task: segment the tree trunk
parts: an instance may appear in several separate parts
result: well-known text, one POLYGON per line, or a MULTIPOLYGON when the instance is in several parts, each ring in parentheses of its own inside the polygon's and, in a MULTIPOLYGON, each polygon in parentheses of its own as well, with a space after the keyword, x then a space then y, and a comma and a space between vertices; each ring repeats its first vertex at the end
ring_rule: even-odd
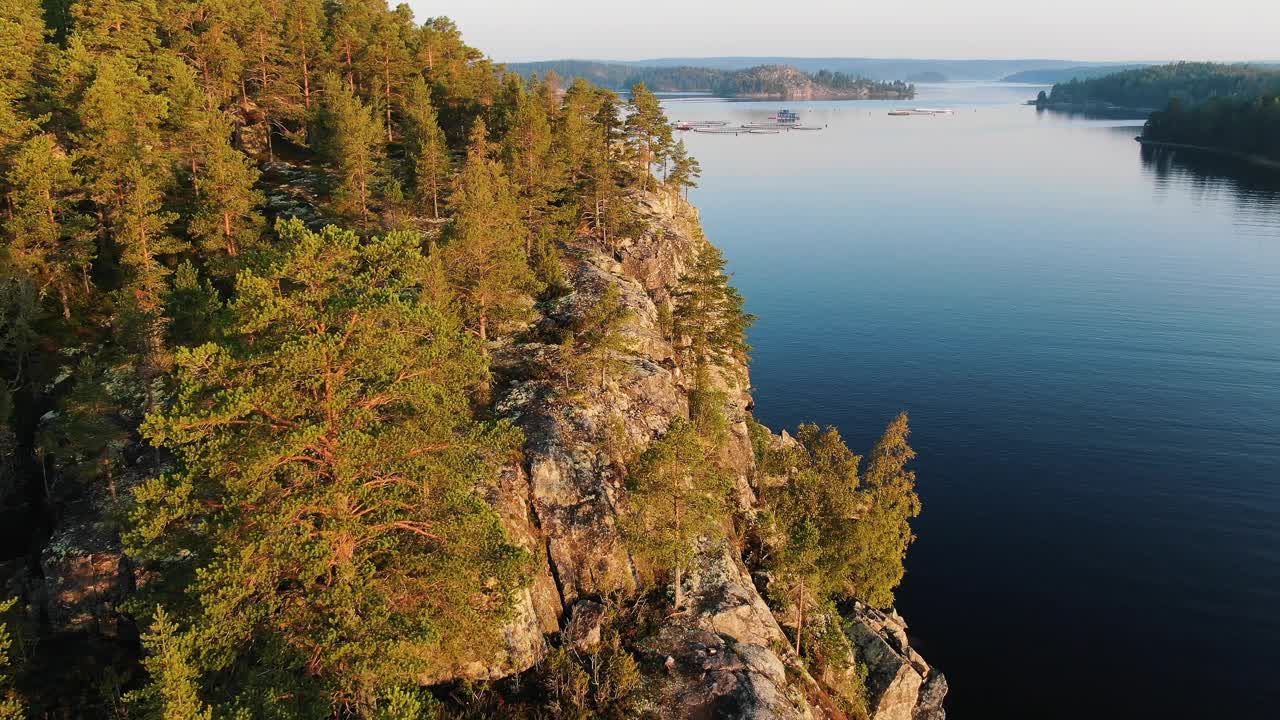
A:
POLYGON ((800 588, 799 599, 797 605, 797 623, 796 632, 795 651, 798 657, 801 652, 801 642, 803 630, 804 612, 804 583, 801 581, 800 588))
MULTIPOLYGON (((309 81, 309 67, 305 43, 303 43, 300 54, 303 82, 304 104, 307 109, 310 109, 311 103, 309 81)), ((299 32, 301 32, 301 22, 299 22, 299 32)))
POLYGON ((232 257, 236 256, 237 252, 232 234, 230 215, 228 211, 223 211, 223 224, 224 238, 228 255, 232 257))
POLYGON ((675 605, 675 610, 678 611, 682 608, 683 604, 682 575, 682 570, 681 566, 678 562, 675 567, 674 575, 675 605))

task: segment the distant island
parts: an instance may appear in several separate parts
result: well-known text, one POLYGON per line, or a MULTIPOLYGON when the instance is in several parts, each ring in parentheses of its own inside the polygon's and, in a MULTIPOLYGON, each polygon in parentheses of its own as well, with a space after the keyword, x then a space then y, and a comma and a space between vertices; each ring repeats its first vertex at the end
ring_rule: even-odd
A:
MULTIPOLYGON (((586 77, 595 83, 621 88, 621 83, 610 84, 602 82, 603 75, 626 75, 630 69, 687 68, 692 67, 719 70, 736 71, 764 65, 790 65, 806 73, 814 73, 824 70, 880 81, 904 80, 908 82, 938 82, 921 76, 934 73, 943 76, 947 82, 992 82, 1026 71, 1046 71, 1092 67, 1116 68, 1119 63, 1035 58, 1013 59, 976 59, 972 60, 844 57, 836 57, 758 56, 670 57, 623 61, 566 59, 532 62, 506 62, 506 67, 527 77, 532 73, 545 74, 552 66, 561 77, 586 77)), ((1052 83, 1055 79, 1041 82, 1052 83)))
POLYGON ((1262 64, 1230 64, 1181 62, 1164 65, 1136 68, 1087 79, 1076 78, 1055 84, 1050 92, 1041 91, 1034 103, 1040 109, 1113 115, 1138 114, 1148 117, 1138 141, 1147 146, 1206 151, 1280 169, 1280 67, 1262 64))
POLYGON ((512 65, 507 68, 528 77, 553 73, 567 80, 583 78, 606 88, 624 90, 640 82, 654 92, 701 92, 724 97, 790 100, 876 99, 909 99, 914 97, 915 89, 911 83, 900 81, 880 81, 825 69, 814 72, 805 72, 791 65, 765 64, 739 70, 728 70, 696 66, 648 67, 620 64, 570 60, 512 65))
POLYGON ((1038 107, 1055 110, 1113 115, 1126 114, 1145 116, 1167 107, 1175 99, 1186 108, 1215 99, 1248 99, 1280 93, 1280 70, 1272 66, 1253 64, 1225 64, 1194 62, 1181 62, 1164 65, 1139 68, 1088 79, 1074 79, 1068 82, 1055 84, 1049 93, 1042 92, 1035 102, 1038 107))

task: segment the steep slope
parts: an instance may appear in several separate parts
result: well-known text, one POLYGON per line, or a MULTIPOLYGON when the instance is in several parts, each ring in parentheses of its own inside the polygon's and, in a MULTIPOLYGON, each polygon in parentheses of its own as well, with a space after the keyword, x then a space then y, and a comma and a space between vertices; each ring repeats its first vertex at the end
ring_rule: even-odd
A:
MULTIPOLYGON (((512 536, 536 558, 529 583, 520 591, 500 656, 478 658, 422 679, 428 685, 463 679, 496 680, 536 672, 552 648, 599 642, 604 605, 639 586, 638 566, 623 542, 618 525, 627 457, 647 447, 678 418, 689 417, 692 380, 682 371, 661 323, 659 305, 669 300, 695 258, 708 247, 695 209, 672 192, 632 194, 643 233, 619 239, 612 255, 586 240, 561 247, 569 292, 546 308, 520 341, 493 348, 495 411, 525 431, 523 462, 506 468, 489 494, 512 536), (597 303, 612 286, 629 314, 623 331, 631 347, 604 383, 566 384, 553 370, 562 364, 561 348, 550 340, 597 303)), ((837 698, 847 678, 809 676, 750 572, 732 544, 707 544, 686 581, 689 610, 652 619, 652 625, 627 637, 627 649, 638 658, 642 679, 638 712, 643 717, 843 718, 837 698)), ((109 500, 99 496, 63 520, 45 554, 45 579, 39 591, 50 619, 62 629, 111 636, 117 632, 117 607, 138 580, 114 538, 96 531, 109 500)), ((855 604, 841 621, 866 672, 866 705, 873 720, 942 720, 946 680, 910 647, 902 618, 855 604)), ((730 427, 722 461, 733 473, 735 505, 743 518, 756 511, 759 476, 748 428, 752 405, 748 368, 732 363, 711 375, 730 427)))

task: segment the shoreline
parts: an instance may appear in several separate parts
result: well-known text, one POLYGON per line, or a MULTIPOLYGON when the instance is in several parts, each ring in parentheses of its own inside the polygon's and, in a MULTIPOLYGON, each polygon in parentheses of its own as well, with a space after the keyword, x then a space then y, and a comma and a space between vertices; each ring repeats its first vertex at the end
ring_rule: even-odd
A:
POLYGON ((1217 147, 1146 139, 1138 135, 1134 140, 1144 147, 1190 150, 1211 154, 1244 162, 1254 166, 1274 170, 1280 170, 1280 161, 1265 157, 1217 147))

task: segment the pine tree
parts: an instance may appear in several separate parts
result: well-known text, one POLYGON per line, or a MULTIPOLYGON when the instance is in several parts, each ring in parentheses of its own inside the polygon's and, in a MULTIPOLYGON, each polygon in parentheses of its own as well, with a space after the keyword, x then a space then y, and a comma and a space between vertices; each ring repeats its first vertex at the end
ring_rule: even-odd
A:
POLYGON ((679 288, 673 295, 673 333, 684 361, 695 367, 710 364, 725 365, 732 362, 745 363, 750 349, 746 341, 746 331, 755 317, 744 312, 744 300, 738 291, 730 285, 724 271, 725 261, 719 249, 708 242, 704 242, 698 256, 680 282, 679 288))
POLYGON ((713 453, 692 423, 678 418, 662 437, 653 443, 641 457, 635 470, 627 477, 628 512, 624 522, 624 529, 633 552, 659 567, 670 570, 673 576, 675 609, 680 611, 684 607, 683 575, 696 555, 699 541, 704 538, 714 540, 722 537, 729 509, 730 478, 716 463, 713 453))
POLYGON ((552 150, 552 133, 543 101, 520 87, 515 102, 514 112, 503 142, 502 155, 516 195, 523 209, 526 254, 531 254, 535 241, 543 232, 553 193, 561 182, 559 168, 552 150))
POLYGON ((433 219, 440 219, 440 201, 447 187, 451 170, 451 160, 444 134, 439 125, 437 114, 431 100, 429 88, 421 77, 415 77, 409 84, 403 111, 403 138, 406 184, 418 203, 430 205, 433 219))
POLYGON ((652 166, 664 162, 672 141, 672 130, 658 99, 643 83, 638 83, 631 88, 631 97, 627 104, 628 114, 625 121, 624 130, 635 165, 636 176, 640 190, 648 190, 652 166))
POLYGON ((383 12, 378 14, 372 25, 370 41, 366 51, 371 81, 376 87, 376 95, 381 106, 387 143, 393 142, 393 111, 399 107, 404 98, 407 84, 414 73, 408 41, 413 32, 413 22, 407 6, 401 5, 392 13, 383 12))
POLYGON ((603 144, 603 137, 595 123, 595 116, 598 109, 598 97, 595 89, 584 78, 577 78, 565 93, 563 108, 554 127, 555 138, 554 147, 558 157, 557 161, 564 171, 568 188, 574 191, 585 175, 589 156, 592 152, 592 145, 603 144))
POLYGON ((9 242, 10 261, 31 280, 42 298, 51 295, 57 299, 65 319, 71 320, 73 303, 88 296, 91 291, 90 269, 96 250, 92 219, 77 209, 84 196, 80 181, 73 171, 71 159, 51 135, 39 135, 25 142, 14 155, 7 180, 13 212, 6 225, 9 242))
POLYGON ((524 254, 524 236, 520 208, 499 162, 495 160, 484 121, 477 119, 473 127, 466 160, 456 180, 450 203, 453 219, 447 235, 445 262, 463 305, 468 324, 484 342, 490 337, 492 329, 507 321, 524 317, 528 313, 531 295, 539 289, 524 254))
POLYGON ((199 246, 215 274, 226 277, 234 275, 241 253, 257 249, 263 232, 263 220, 256 210, 264 201, 263 194, 254 188, 260 174, 246 156, 230 145, 232 127, 225 117, 213 111, 203 111, 191 132, 194 146, 199 148, 199 160, 193 180, 196 190, 192 215, 187 229, 199 246))
POLYGON ((30 102, 35 94, 38 70, 45 57, 45 28, 40 0, 6 0, 0 7, 0 173, 8 170, 8 153, 39 127, 30 111, 30 102))
POLYGON ((371 96, 372 85, 376 81, 370 72, 360 72, 366 69, 365 54, 372 39, 373 28, 379 16, 386 12, 385 0, 341 0, 331 4, 329 24, 329 42, 333 65, 340 68, 340 73, 350 93, 367 92, 371 96))
POLYGON ((147 654, 143 664, 150 678, 150 684, 140 690, 130 693, 126 699, 129 705, 137 710, 145 720, 212 720, 213 709, 200 700, 198 673, 193 662, 194 650, 191 636, 181 632, 162 608, 157 608, 149 631, 141 638, 147 654))
POLYGON ((73 27, 72 42, 95 56, 112 56, 136 62, 149 62, 160 44, 159 33, 162 17, 157 0, 81 0, 72 4, 73 27))
POLYGON ((164 3, 163 24, 168 42, 197 73, 206 101, 206 107, 218 107, 240 90, 246 58, 240 39, 236 35, 237 14, 241 11, 231 0, 172 0, 164 3))
POLYGON ((696 180, 701 176, 701 166, 697 159, 689 155, 683 139, 674 145, 670 158, 671 171, 667 179, 668 184, 672 186, 678 193, 683 192, 687 199, 688 189, 697 186, 696 180))
POLYGON ((618 285, 610 283, 574 323, 566 339, 562 360, 568 367, 575 385, 582 383, 586 374, 598 378, 602 392, 606 388, 610 371, 625 366, 625 361, 619 356, 632 350, 632 340, 621 330, 631 315, 631 311, 622 304, 618 285))
MULTIPOLYGON (((7 623, 0 621, 0 720, 22 720, 27 716, 24 704, 13 687, 11 674, 12 659, 10 655, 12 648, 12 639, 7 623)), ((16 604, 17 598, 0 601, 0 618, 9 613, 16 604)))
POLYGON ((524 580, 524 553, 508 541, 497 515, 482 498, 479 487, 490 481, 519 444, 518 434, 504 425, 482 425, 473 418, 471 395, 488 380, 484 356, 434 288, 434 272, 420 251, 417 235, 401 233, 361 243, 355 234, 330 227, 317 235, 295 220, 277 226, 289 256, 263 274, 247 271, 239 275, 227 340, 179 352, 177 399, 170 409, 148 416, 142 431, 151 442, 176 454, 178 471, 149 480, 136 491, 126 541, 130 554, 182 587, 172 588, 195 601, 174 604, 200 653, 200 667, 223 693, 236 696, 244 683, 284 683, 265 694, 321 692, 334 707, 366 714, 385 693, 495 648, 515 590, 524 580))
POLYGON ((358 219, 362 227, 369 227, 371 220, 370 207, 379 178, 384 154, 382 129, 370 111, 353 92, 343 85, 336 75, 327 74, 322 81, 324 99, 322 118, 321 143, 326 159, 337 177, 333 203, 340 214, 358 219))
POLYGON ((871 605, 885 607, 892 605, 894 589, 900 584, 905 572, 903 563, 908 547, 914 539, 909 522, 920 513, 920 502, 915 489, 915 473, 905 467, 917 455, 908 443, 909 425, 906 413, 902 413, 889 423, 883 435, 869 455, 863 481, 868 507, 855 525, 848 562, 849 570, 842 590, 845 595, 862 598, 871 605))
POLYGON ((768 565, 774 576, 771 593, 784 599, 793 613, 795 628, 795 652, 802 653, 806 613, 828 605, 848 580, 848 565, 854 529, 862 504, 858 494, 858 466, 860 458, 850 452, 835 429, 820 430, 816 425, 802 425, 795 435, 800 447, 786 452, 786 458, 780 464, 788 470, 785 484, 767 489, 766 499, 778 545, 770 554, 768 565))
POLYGON ((283 82, 292 100, 289 104, 295 111, 291 114, 298 116, 311 110, 318 86, 319 71, 324 48, 325 18, 323 0, 291 0, 283 6, 281 39, 283 56, 290 60, 284 63, 283 82), (296 110, 299 106, 303 109, 301 113, 296 110))
POLYGON ((147 82, 136 73, 128 61, 110 55, 98 61, 96 75, 80 106, 80 121, 83 128, 79 158, 84 166, 91 197, 100 209, 110 238, 118 250, 124 280, 117 296, 119 315, 116 329, 120 338, 134 344, 140 378, 148 390, 148 407, 153 402, 152 385, 168 363, 164 340, 166 320, 163 313, 169 269, 164 260, 187 249, 187 245, 169 231, 177 216, 165 210, 166 191, 172 183, 172 174, 160 123, 167 117, 165 99, 151 93, 147 82))

